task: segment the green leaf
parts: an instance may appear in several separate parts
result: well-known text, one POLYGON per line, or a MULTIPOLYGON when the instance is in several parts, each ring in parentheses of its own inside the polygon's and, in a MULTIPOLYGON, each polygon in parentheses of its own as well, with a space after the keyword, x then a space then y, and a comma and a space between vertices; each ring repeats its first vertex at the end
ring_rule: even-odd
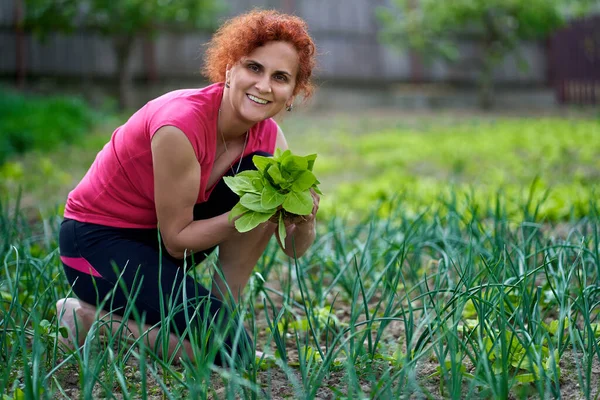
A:
POLYGON ((308 215, 311 213, 313 206, 313 200, 311 195, 309 191, 303 192, 290 192, 286 197, 282 205, 285 210, 291 213, 299 215, 308 215))
POLYGON ((290 172, 295 171, 304 171, 308 169, 308 162, 305 157, 298 156, 294 155, 290 155, 283 160, 281 162, 282 169, 290 172))
POLYGON ((256 155, 252 158, 252 159, 255 166, 257 167, 258 171, 262 172, 264 173, 268 166, 276 163, 276 162, 273 158, 256 155))
POLYGON ((277 185, 281 185, 287 183, 287 182, 283 177, 279 168, 277 165, 272 165, 267 171, 268 175, 272 178, 273 182, 277 185))
POLYGON ((236 218, 237 217, 251 210, 245 207, 239 202, 231 209, 231 210, 228 218, 230 222, 236 218))
POLYGON ((223 177, 224 181, 229 188, 240 197, 246 192, 255 192, 255 188, 253 185, 253 179, 249 177, 245 176, 240 176, 238 175, 233 177, 223 177))
POLYGON ((304 157, 307 161, 307 169, 311 171, 313 170, 314 164, 317 157, 317 154, 311 154, 304 157))
POLYGON ((242 171, 236 174, 235 177, 247 177, 253 179, 260 179, 262 176, 260 172, 256 170, 244 170, 246 171, 242 171))
POLYGON ((281 162, 286 158, 292 154, 290 150, 288 149, 282 152, 280 149, 277 149, 275 153, 275 158, 281 162))
POLYGON ((309 363, 314 363, 312 362, 320 363, 322 362, 322 358, 319 352, 312 347, 310 346, 303 346, 301 347, 301 351, 306 357, 306 362, 309 363))
POLYGON ((590 323, 590 327, 594 333, 595 337, 600 338, 600 323, 590 323))
MULTIPOLYGON (((560 324, 560 320, 552 320, 549 325, 543 322, 542 321, 542 326, 547 330, 550 335, 555 336, 558 332, 561 327, 560 324)), ((567 329, 569 326, 569 321, 568 319, 564 319, 563 325, 562 329, 567 329)))
POLYGON ((532 373, 520 373, 522 374, 517 374, 515 377, 516 380, 521 383, 531 383, 535 381, 536 379, 534 374, 532 373))
POLYGON ((13 395, 13 399, 16 400, 25 400, 26 398, 25 394, 23 390, 19 388, 16 388, 13 395))
POLYGON ((289 183, 293 182, 296 178, 297 174, 298 176, 300 172, 297 172, 295 171, 291 173, 290 172, 285 170, 285 169, 280 168, 280 170, 283 180, 289 183))
POLYGON ((278 229, 279 237, 281 242, 281 246, 285 249, 285 240, 287 236, 286 226, 285 225, 282 212, 280 212, 279 215, 278 229))
POLYGON ((235 222, 235 226, 238 232, 242 233, 247 232, 253 229, 262 223, 266 222, 274 213, 263 213, 250 211, 244 214, 238 219, 235 222))
POLYGON ((246 193, 241 197, 240 202, 241 205, 252 211, 263 213, 265 212, 269 212, 270 210, 265 208, 261 205, 262 201, 262 197, 260 194, 250 193, 246 193))
MULTIPOLYGON (((558 349, 555 349, 548 357, 545 361, 544 366, 545 371, 548 372, 552 371, 553 367, 553 365, 556 369, 558 377, 560 377, 561 370, 560 367, 560 359, 558 349)), ((552 380, 554 381, 556 377, 553 373, 549 374, 552 380)))
POLYGON ((307 190, 311 188, 316 181, 317 180, 313 173, 308 170, 303 171, 295 180, 291 187, 293 191, 298 192, 302 192, 307 190))
POLYGON ((261 201, 261 206, 267 210, 274 209, 280 206, 284 201, 286 197, 285 195, 280 193, 270 185, 265 185, 262 192, 261 201))
POLYGON ((61 326, 58 328, 58 332, 62 338, 68 338, 69 334, 69 331, 67 327, 65 326, 61 326))
POLYGON ((252 180, 252 184, 255 190, 255 193, 262 193, 263 190, 266 185, 268 185, 268 182, 264 177, 260 176, 252 180))

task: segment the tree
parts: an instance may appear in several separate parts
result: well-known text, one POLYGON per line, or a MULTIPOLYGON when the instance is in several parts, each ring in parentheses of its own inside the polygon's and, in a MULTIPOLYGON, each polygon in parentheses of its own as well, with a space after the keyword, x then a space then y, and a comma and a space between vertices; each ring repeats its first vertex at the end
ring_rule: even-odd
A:
MULTIPOLYGON (((458 41, 462 38, 468 37, 478 43, 482 57, 477 61, 479 101, 482 108, 491 108, 493 103, 493 75, 496 68, 509 54, 514 53, 521 41, 541 39, 565 23, 569 15, 586 9, 586 5, 597 0, 453 0, 449 1, 429 0, 392 0, 393 6, 388 8, 381 7, 376 11, 383 26, 381 37, 383 41, 398 48, 410 48, 419 52, 428 60, 439 57, 453 63, 459 59, 458 41)), ((523 66, 524 60, 519 59, 523 66)))
POLYGON ((72 33, 76 29, 86 29, 111 39, 117 62, 117 71, 119 82, 119 105, 123 108, 130 105, 129 96, 132 79, 128 66, 135 39, 141 36, 153 36, 159 28, 166 26, 175 26, 179 28, 195 28, 212 29, 215 25, 216 16, 220 8, 216 0, 25 0, 25 27, 42 38, 52 32, 72 33))

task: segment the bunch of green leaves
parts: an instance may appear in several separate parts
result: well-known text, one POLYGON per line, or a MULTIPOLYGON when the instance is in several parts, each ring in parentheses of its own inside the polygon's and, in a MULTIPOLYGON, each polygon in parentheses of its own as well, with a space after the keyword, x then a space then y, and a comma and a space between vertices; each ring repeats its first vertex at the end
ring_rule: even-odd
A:
POLYGON ((240 196, 240 202, 233 207, 230 213, 230 220, 235 219, 235 227, 240 232, 246 232, 269 220, 278 221, 278 230, 281 241, 285 247, 286 230, 285 221, 286 217, 305 216, 311 214, 313 207, 313 200, 311 189, 320 194, 318 187, 319 182, 312 171, 317 154, 302 156, 292 154, 290 150, 282 151, 277 149, 274 157, 253 156, 253 162, 258 170, 244 171, 232 177, 224 177, 225 182, 233 192, 240 196))

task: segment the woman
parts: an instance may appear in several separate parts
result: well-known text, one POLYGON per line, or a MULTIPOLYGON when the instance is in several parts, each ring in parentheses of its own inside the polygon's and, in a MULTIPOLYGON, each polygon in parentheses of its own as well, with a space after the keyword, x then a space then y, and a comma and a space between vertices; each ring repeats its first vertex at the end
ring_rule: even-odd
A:
MULTIPOLYGON (((101 151, 83 179, 69 195, 60 234, 60 252, 65 272, 78 298, 61 299, 57 304, 57 314, 72 333, 68 341, 81 345, 96 316, 96 306, 103 305, 100 314, 114 321, 132 301, 146 324, 140 332, 136 323, 127 322, 129 333, 135 337, 142 335, 152 347, 157 339, 157 329, 149 329, 162 321, 161 314, 171 316, 168 354, 179 353, 180 336, 191 321, 190 332, 196 332, 204 322, 231 317, 225 304, 229 304, 228 292, 237 301, 255 265, 276 229, 275 223, 267 222, 244 234, 238 233, 227 214, 239 199, 225 185, 222 178, 253 167, 251 159, 254 154, 272 155, 276 148, 287 149, 284 133, 271 118, 284 109, 291 111, 296 95, 312 95, 311 73, 315 63, 315 46, 302 19, 272 11, 254 11, 228 21, 217 31, 207 49, 204 73, 214 83, 206 88, 173 91, 149 102, 113 133, 111 140, 101 151), (185 274, 184 265, 200 261, 215 248, 219 249, 220 273, 216 273, 210 291, 185 274)), ((314 207, 311 215, 300 220, 288 221, 288 233, 284 250, 288 256, 301 256, 315 239, 315 217, 320 197, 313 193, 314 207)), ((234 347, 232 335, 226 335, 224 344, 229 350, 234 347)), ((183 350, 192 358, 190 342, 183 341, 183 350)))

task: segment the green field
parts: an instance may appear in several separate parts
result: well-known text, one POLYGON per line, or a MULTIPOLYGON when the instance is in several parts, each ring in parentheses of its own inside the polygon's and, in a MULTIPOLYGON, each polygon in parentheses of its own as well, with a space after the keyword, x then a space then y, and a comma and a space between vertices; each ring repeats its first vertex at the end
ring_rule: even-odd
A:
MULTIPOLYGON (((257 349, 267 354, 241 371, 213 367, 214 354, 199 341, 193 341, 202 363, 158 357, 154 350, 101 330, 102 320, 91 331, 84 347, 69 355, 56 348, 57 323, 53 303, 70 292, 58 259, 57 234, 64 197, 83 174, 117 122, 98 125, 82 144, 58 147, 50 152, 33 151, 0 165, 0 392, 11 398, 365 398, 597 398, 600 394, 600 210, 600 120, 587 116, 522 117, 493 115, 362 113, 355 115, 297 115, 281 121, 291 148, 300 154, 319 153, 314 167, 323 191, 316 242, 303 258, 290 261, 272 243, 257 265, 239 308, 257 349)), ((194 269, 206 283, 215 269, 214 257, 194 269)))

